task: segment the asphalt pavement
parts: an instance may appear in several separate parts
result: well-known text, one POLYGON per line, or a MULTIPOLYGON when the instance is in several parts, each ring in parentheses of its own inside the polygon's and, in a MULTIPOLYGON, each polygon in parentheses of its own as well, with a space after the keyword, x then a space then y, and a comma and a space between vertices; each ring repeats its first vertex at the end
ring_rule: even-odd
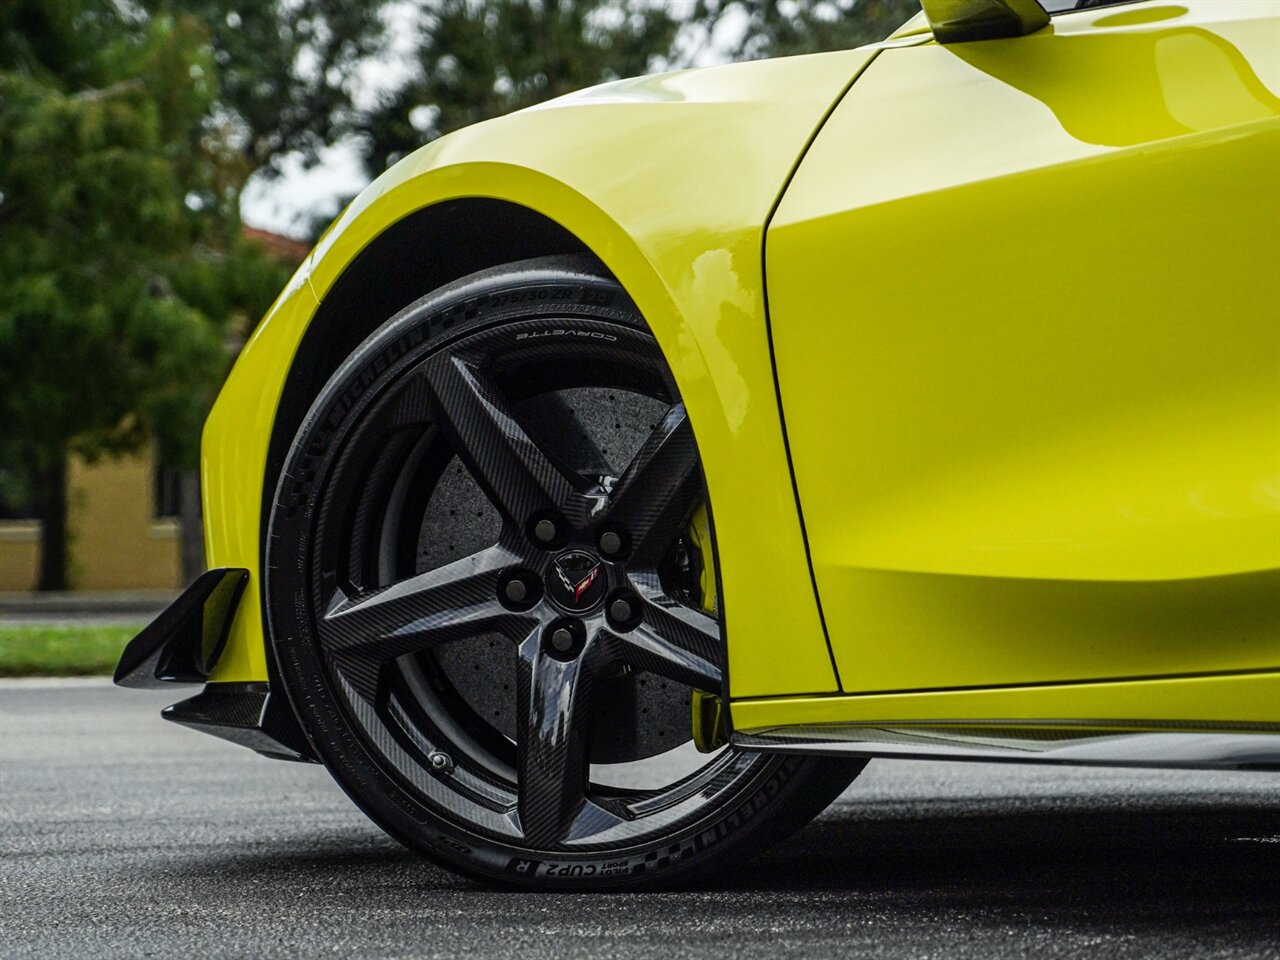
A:
POLYGON ((617 895, 545 895, 497 892, 460 880, 403 850, 367 822, 319 767, 278 762, 161 721, 156 712, 183 693, 123 691, 100 681, 0 681, 0 957, 258 957, 297 956, 521 958, 744 957, 998 958, 1003 957, 1280 958, 1280 774, 1124 771, 973 764, 875 761, 842 798, 815 823, 735 876, 698 891, 617 895))

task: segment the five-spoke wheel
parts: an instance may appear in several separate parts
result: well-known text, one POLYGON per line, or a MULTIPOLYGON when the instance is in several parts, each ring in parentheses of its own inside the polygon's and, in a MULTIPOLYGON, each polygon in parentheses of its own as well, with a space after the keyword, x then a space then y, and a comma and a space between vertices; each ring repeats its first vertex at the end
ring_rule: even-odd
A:
POLYGON ((719 751, 701 754, 690 744, 692 691, 723 694, 725 665, 704 481, 690 419, 654 340, 623 293, 589 261, 533 261, 436 292, 388 323, 336 373, 295 440, 272 517, 268 592, 278 661, 301 717, 324 760, 362 806, 396 835, 463 870, 520 883, 632 883, 711 864, 748 834, 752 806, 810 786, 805 811, 852 777, 857 767, 719 751))

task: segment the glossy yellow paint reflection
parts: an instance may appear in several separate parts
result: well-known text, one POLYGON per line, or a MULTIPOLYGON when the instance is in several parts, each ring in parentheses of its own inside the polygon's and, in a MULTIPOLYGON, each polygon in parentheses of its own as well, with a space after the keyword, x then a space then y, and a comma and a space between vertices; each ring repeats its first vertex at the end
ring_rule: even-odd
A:
POLYGON ((1067 136, 1083 143, 1109 147, 1129 146, 1197 133, 1209 132, 1276 117, 1280 101, 1255 70, 1259 67, 1272 74, 1279 57, 1262 57, 1255 65, 1240 48, 1209 28, 1180 24, 1195 22, 1185 7, 1130 12, 1163 14, 1156 29, 1138 30, 1097 29, 1082 33, 1064 31, 1020 43, 975 43, 950 46, 948 51, 983 75, 977 82, 983 86, 995 80, 1049 108, 1067 136), (1098 98, 1106 92, 1105 106, 1098 98))
MULTIPOLYGON (((1197 1, 1064 16, 1026 39, 886 50, 862 76, 814 141, 772 223, 767 242, 770 302, 784 411, 824 613, 846 691, 1037 683, 1280 666, 1280 100, 1280 4, 1197 1)), ((1087 716, 1038 706, 1031 692, 1016 701, 1027 717, 1087 716)), ((1182 716, 1153 699, 1149 716, 1182 716)), ((1280 717, 1280 691, 1272 684, 1271 718, 1280 717)))
MULTIPOLYGON (((361 250, 392 223, 420 207, 458 197, 497 197, 540 211, 573 232, 608 265, 640 306, 672 365, 702 450, 715 521, 730 649, 730 682, 735 695, 833 691, 836 685, 809 578, 780 429, 765 325, 760 256, 763 223, 811 132, 874 51, 858 51, 693 71, 607 85, 450 135, 413 154, 361 194, 320 242, 299 286, 268 319, 245 351, 219 400, 205 436, 206 473, 211 485, 210 563, 248 567, 259 585, 258 509, 270 426, 288 364, 315 305, 361 250)), ((245 603, 215 680, 262 678, 262 623, 256 605, 245 603)))
POLYGON ((210 567, 243 567, 251 572, 223 651, 211 674, 213 681, 264 681, 268 679, 260 601, 261 576, 259 530, 262 481, 267 447, 283 380, 299 338, 318 305, 307 279, 310 260, 306 260, 259 325, 239 357, 228 384, 218 398, 205 425, 202 444, 202 489, 207 559, 210 567))

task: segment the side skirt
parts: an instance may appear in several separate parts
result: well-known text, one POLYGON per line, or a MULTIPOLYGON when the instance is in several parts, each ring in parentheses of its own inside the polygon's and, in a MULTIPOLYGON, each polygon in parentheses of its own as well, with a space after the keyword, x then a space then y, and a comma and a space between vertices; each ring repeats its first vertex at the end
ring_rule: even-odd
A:
POLYGON ((1171 768, 1253 770, 1280 770, 1280 724, 1176 724, 1055 720, 1029 721, 961 721, 957 720, 881 724, 819 723, 734 732, 730 744, 746 751, 837 756, 1171 768))

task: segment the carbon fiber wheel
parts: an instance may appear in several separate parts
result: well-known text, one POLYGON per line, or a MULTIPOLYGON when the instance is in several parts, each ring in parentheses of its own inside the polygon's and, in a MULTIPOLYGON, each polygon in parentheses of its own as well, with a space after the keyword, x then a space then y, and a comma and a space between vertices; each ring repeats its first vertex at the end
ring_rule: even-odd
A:
POLYGON ((266 601, 277 663, 293 704, 319 755, 354 800, 390 833, 453 868, 492 880, 545 887, 604 888, 686 882, 804 822, 823 808, 859 771, 858 762, 771 757, 724 748, 701 754, 692 743, 691 698, 695 690, 722 694, 725 662, 706 492, 692 427, 661 353, 629 299, 593 260, 549 257, 475 275, 425 297, 378 329, 333 376, 295 437, 270 518, 266 601))

